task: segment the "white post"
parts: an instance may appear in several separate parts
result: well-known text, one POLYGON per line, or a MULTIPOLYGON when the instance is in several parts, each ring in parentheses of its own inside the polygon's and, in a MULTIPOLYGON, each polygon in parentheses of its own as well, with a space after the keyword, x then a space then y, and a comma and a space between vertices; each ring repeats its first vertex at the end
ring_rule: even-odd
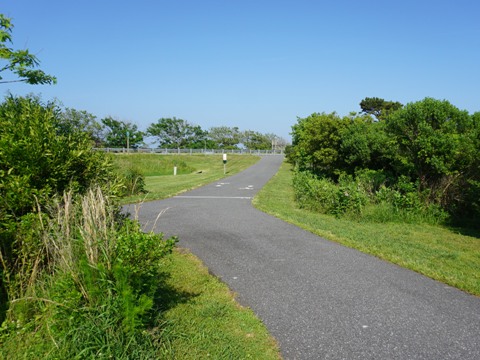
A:
POLYGON ((177 166, 174 166, 174 176, 178 175, 177 174, 177 166))

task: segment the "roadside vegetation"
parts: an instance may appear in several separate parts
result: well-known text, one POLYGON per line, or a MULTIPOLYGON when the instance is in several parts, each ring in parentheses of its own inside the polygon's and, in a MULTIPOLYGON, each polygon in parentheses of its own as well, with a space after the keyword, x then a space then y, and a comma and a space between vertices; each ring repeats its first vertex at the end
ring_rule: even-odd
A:
POLYGON ((295 165, 294 186, 296 200, 301 207, 322 213, 380 222, 391 221, 412 223, 449 224, 480 228, 480 159, 480 113, 470 114, 457 108, 448 102, 429 98, 403 106, 399 103, 387 102, 377 98, 366 98, 361 104, 364 113, 341 117, 336 114, 317 113, 299 120, 292 128, 293 141, 288 153, 288 160, 295 165))
POLYGON ((406 105, 377 98, 366 98, 361 102, 362 114, 353 113, 344 118, 335 114, 316 113, 299 120, 292 128, 293 142, 287 153, 289 164, 285 164, 277 175, 258 195, 254 201, 259 208, 329 239, 403 266, 476 295, 480 295, 480 206, 480 163, 477 155, 480 151, 480 133, 479 112, 471 115, 456 108, 448 102, 429 98, 406 105))
MULTIPOLYGON (((0 106, 0 224, 1 298, 0 357, 12 359, 33 358, 106 358, 127 359, 150 358, 195 358, 199 356, 278 359, 279 349, 263 325, 252 312, 239 306, 226 286, 210 275, 192 255, 175 250, 176 238, 165 239, 162 234, 143 233, 136 221, 125 218, 120 211, 120 201, 127 195, 138 193, 143 200, 148 193, 154 198, 165 197, 224 177, 222 156, 167 156, 152 154, 111 155, 91 151, 92 142, 87 133, 64 122, 62 111, 56 103, 44 103, 37 97, 8 97, 0 106), (172 165, 178 166, 178 176, 166 175, 174 171, 172 165)), ((229 156, 227 176, 242 170, 259 160, 253 156, 229 156)))

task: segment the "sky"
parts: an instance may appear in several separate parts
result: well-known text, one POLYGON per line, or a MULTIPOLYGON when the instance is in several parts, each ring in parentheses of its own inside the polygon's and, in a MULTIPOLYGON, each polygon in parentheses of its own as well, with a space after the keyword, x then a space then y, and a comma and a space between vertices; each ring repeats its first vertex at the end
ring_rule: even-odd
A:
POLYGON ((142 130, 163 117, 181 118, 206 130, 215 126, 227 126, 279 135, 289 140, 292 124, 315 112, 336 112, 341 116, 360 111, 359 102, 366 97, 378 97, 407 104, 429 97, 447 100, 459 108, 473 113, 480 110, 480 0, 290 0, 158 0, 154 1, 90 0, 77 1, 59 0, 1 0, 0 12, 13 20, 13 49, 30 49, 41 61, 40 68, 58 79, 57 85, 2 84, 0 90, 4 94, 40 94, 45 102, 56 98, 66 107, 88 111, 100 119, 107 116, 134 123, 142 130))

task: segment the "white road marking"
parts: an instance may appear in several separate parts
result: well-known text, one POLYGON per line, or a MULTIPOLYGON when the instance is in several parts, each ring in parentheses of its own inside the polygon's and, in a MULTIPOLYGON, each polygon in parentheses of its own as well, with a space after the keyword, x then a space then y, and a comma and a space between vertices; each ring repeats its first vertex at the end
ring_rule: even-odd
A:
POLYGON ((247 185, 249 186, 242 188, 238 188, 241 190, 253 190, 253 185, 247 185))

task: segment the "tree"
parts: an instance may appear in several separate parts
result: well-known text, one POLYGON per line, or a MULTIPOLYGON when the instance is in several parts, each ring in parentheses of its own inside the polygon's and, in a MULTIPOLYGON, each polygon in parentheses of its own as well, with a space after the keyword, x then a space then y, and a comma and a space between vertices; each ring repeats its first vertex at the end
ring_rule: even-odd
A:
POLYGON ((366 115, 359 116, 353 113, 347 126, 342 130, 341 135, 342 140, 340 145, 341 165, 346 173, 354 175, 357 170, 366 169, 392 172, 392 159, 394 158, 396 149, 395 142, 385 133, 385 122, 374 122, 370 116, 366 115))
POLYGON ((59 134, 66 135, 71 134, 77 131, 83 132, 88 134, 94 144, 95 147, 100 147, 103 141, 102 139, 103 125, 96 120, 96 116, 83 110, 80 111, 72 108, 67 108, 60 114, 57 126, 59 134))
POLYGON ((30 84, 56 84, 56 78, 41 71, 43 70, 35 69, 39 64, 39 60, 27 50, 14 50, 7 45, 12 44, 12 33, 13 25, 10 19, 1 14, 0 15, 0 60, 7 63, 0 68, 0 83, 23 82, 30 84), (11 80, 3 80, 3 76, 1 74, 5 72, 16 75, 19 79, 11 80))
POLYGON ((306 118, 298 118, 297 123, 292 126, 292 148, 289 154, 289 160, 294 163, 301 169, 306 169, 318 174, 334 178, 338 177, 338 162, 341 160, 339 152, 341 141, 341 134, 343 129, 347 126, 349 119, 342 119, 335 113, 314 113, 306 118))
POLYGON ((101 120, 102 123, 105 127, 106 133, 104 136, 104 143, 106 147, 121 148, 127 147, 127 138, 129 143, 129 147, 134 149, 137 148, 143 144, 143 139, 144 133, 138 130, 137 125, 128 122, 117 120, 111 117, 107 117, 101 120))
POLYGON ((206 132, 202 130, 200 126, 191 124, 186 120, 174 118, 160 118, 157 122, 150 125, 147 129, 147 133, 152 136, 156 137, 160 147, 169 148, 202 148, 207 145, 205 144, 206 136, 206 132))
POLYGON ((209 129, 208 135, 209 139, 213 140, 216 144, 218 148, 229 149, 237 149, 239 144, 242 140, 242 134, 237 127, 218 126, 220 127, 213 127, 209 129))
POLYGON ((463 173, 469 168, 472 161, 477 158, 472 141, 471 134, 473 125, 472 118, 466 111, 461 111, 447 101, 441 101, 426 97, 424 100, 407 105, 390 116, 386 122, 386 130, 396 141, 398 145, 398 165, 400 172, 406 174, 419 181, 419 190, 429 189, 435 191, 443 192, 450 186, 447 178, 463 173))
POLYGON ((272 149, 272 140, 268 136, 255 131, 247 130, 242 133, 242 139, 241 141, 246 148, 250 150, 268 150, 272 149))
POLYGON ((403 106, 400 102, 386 101, 383 99, 375 97, 371 98, 367 97, 360 102, 360 106, 363 113, 375 116, 378 121, 385 120, 386 117, 402 107, 403 106))

